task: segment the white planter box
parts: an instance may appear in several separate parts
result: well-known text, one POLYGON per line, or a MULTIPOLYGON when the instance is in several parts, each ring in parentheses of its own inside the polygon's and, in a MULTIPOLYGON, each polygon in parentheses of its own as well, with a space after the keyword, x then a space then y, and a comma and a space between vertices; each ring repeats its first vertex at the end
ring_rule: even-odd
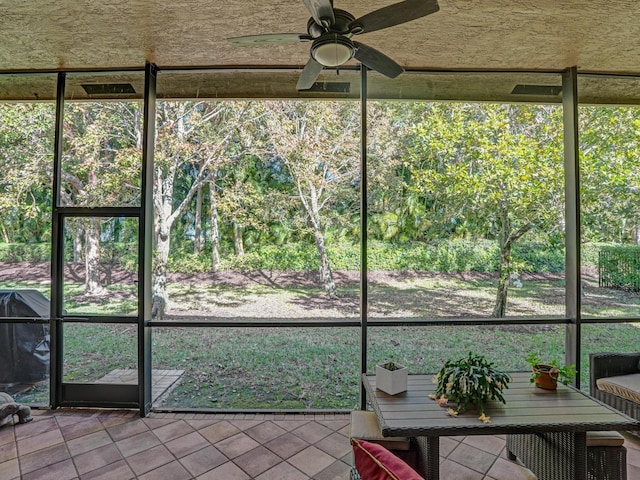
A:
POLYGON ((376 365, 376 388, 386 393, 393 395, 403 392, 407 390, 407 381, 408 369, 400 364, 396 364, 399 369, 391 371, 384 368, 380 365, 376 365))

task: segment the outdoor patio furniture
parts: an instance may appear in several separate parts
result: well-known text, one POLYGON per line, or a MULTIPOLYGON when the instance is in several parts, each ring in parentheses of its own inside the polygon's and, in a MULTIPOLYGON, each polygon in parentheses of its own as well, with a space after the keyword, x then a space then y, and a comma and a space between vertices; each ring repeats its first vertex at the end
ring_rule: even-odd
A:
MULTIPOLYGON (((635 353, 596 353, 590 355, 590 392, 593 397, 635 419, 640 420, 640 352, 635 353)), ((629 431, 636 436, 640 436, 640 431, 629 431)))
MULTIPOLYGON (((513 460, 518 459, 539 478, 552 480, 566 478, 566 472, 559 473, 558 466, 562 464, 570 465, 571 461, 579 453, 571 445, 571 440, 567 434, 537 433, 508 435, 506 441, 508 459, 513 460)), ((623 445, 625 439, 617 431, 608 432, 587 432, 586 443, 587 480, 627 480, 626 449, 623 445)))
MULTIPOLYGON (((435 389, 431 375, 409 375, 407 392, 394 396, 375 390, 375 378, 372 374, 361 376, 369 400, 378 418, 383 436, 416 436, 421 450, 425 467, 421 473, 427 480, 437 480, 439 476, 439 441, 441 436, 494 435, 504 434, 516 436, 525 435, 537 438, 545 438, 536 447, 541 458, 549 458, 548 479, 581 480, 588 478, 587 452, 587 432, 616 430, 640 429, 640 421, 631 418, 596 400, 571 386, 559 385, 556 391, 542 390, 531 385, 529 381, 530 372, 511 373, 512 380, 504 394, 506 405, 493 401, 487 405, 486 412, 491 418, 491 424, 480 422, 476 413, 466 412, 454 417, 447 416, 444 409, 428 397, 435 389)), ((514 448, 513 454, 527 457, 520 450, 514 448)))
MULTIPOLYGON (((395 455, 404 461, 418 472, 423 470, 420 452, 415 438, 407 437, 384 437, 381 432, 380 425, 375 413, 371 411, 353 411, 351 414, 351 425, 350 438, 354 438, 359 440, 363 440, 383 446, 395 455)), ((354 465, 353 469, 352 478, 358 478, 359 475, 354 465)))

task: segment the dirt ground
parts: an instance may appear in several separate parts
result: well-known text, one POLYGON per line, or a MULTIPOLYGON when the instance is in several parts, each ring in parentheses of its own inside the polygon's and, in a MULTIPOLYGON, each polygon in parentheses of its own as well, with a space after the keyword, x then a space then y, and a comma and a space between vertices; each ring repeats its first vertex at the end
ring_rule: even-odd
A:
MULTIPOLYGON (((341 317, 358 318, 360 309, 360 271, 335 271, 334 276, 339 292, 339 300, 330 300, 323 290, 318 272, 266 271, 238 272, 225 271, 195 274, 170 273, 167 285, 179 285, 179 293, 171 295, 167 316, 174 319, 223 317, 230 318, 311 318, 315 317, 336 318, 341 317)), ((377 271, 368 273, 369 314, 373 316, 394 317, 484 317, 490 316, 495 298, 491 284, 496 282, 496 274, 468 272, 450 274, 421 272, 390 272, 377 271), (437 285, 437 288, 425 288, 424 284, 437 285), (469 284, 471 289, 460 288, 464 284, 469 284)), ((510 301, 508 314, 512 316, 523 315, 563 315, 565 296, 563 274, 525 274, 520 277, 523 282, 541 282, 546 288, 539 289, 525 302, 510 301)), ((597 304, 599 308, 625 305, 636 295, 608 288, 605 296, 598 286, 597 271, 593 269, 583 269, 583 302, 585 306, 597 304)), ((50 265, 46 263, 14 263, 0 262, 0 289, 5 282, 26 281, 46 284, 50 283, 50 265)), ((103 272, 104 284, 135 284, 137 275, 116 268, 103 272)), ((83 265, 68 265, 65 271, 66 281, 81 283, 84 276, 83 265)), ((124 299, 131 296, 130 289, 109 291, 108 299, 124 299)), ((74 297, 75 302, 101 303, 105 300, 81 295, 74 297)))

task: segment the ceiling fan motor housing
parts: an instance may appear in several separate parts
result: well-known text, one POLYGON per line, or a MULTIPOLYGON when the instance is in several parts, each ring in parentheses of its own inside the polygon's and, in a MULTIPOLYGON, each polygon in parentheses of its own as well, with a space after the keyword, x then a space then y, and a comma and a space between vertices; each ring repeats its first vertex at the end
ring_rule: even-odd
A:
POLYGON ((354 31, 350 28, 350 24, 354 22, 355 18, 353 15, 346 11, 338 9, 334 9, 334 16, 335 18, 334 23, 326 28, 315 21, 313 17, 309 18, 307 25, 307 31, 312 38, 318 38, 326 33, 337 33, 343 35, 348 35, 360 32, 358 31, 354 31))

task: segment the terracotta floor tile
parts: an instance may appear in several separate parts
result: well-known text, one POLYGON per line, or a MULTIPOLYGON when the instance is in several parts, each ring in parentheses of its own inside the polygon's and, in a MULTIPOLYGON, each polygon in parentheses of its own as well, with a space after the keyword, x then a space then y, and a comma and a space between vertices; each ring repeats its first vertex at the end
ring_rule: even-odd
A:
POLYGON ((245 453, 233 459, 233 462, 253 478, 283 461, 279 456, 269 450, 261 445, 256 448, 245 453))
POLYGON ((129 457, 126 460, 130 467, 136 475, 141 475, 173 461, 176 459, 164 445, 159 445, 129 457))
POLYGON ((310 477, 306 475, 287 462, 282 462, 271 469, 258 476, 255 480, 308 480, 310 477))
POLYGON ((58 428, 58 425, 54 417, 35 417, 32 422, 25 424, 15 424, 15 435, 17 440, 23 439, 30 436, 39 435, 45 432, 53 430, 58 428))
POLYGON ((241 431, 236 427, 227 421, 221 421, 200 430, 198 432, 210 442, 214 444, 224 439, 232 436, 241 431))
POLYGON ((104 427, 100 421, 96 418, 90 418, 83 421, 74 423, 64 427, 61 427, 61 431, 63 436, 66 441, 96 432, 104 430, 104 427))
MULTIPOLYGON (((247 434, 260 443, 265 443, 288 432, 281 427, 270 421, 264 421, 266 422, 261 422, 254 426, 243 431, 247 434)), ((238 424, 234 422, 234 426, 238 424)))
POLYGON ((218 450, 214 447, 210 446, 193 453, 184 457, 179 460, 182 465, 194 476, 200 475, 228 461, 228 459, 218 450))
POLYGON ((320 424, 314 422, 310 422, 292 431, 295 435, 310 443, 314 443, 329 435, 334 432, 328 428, 320 424))
POLYGON ((309 443, 297 436, 291 433, 287 433, 265 444, 265 446, 285 460, 308 447, 309 443))
POLYGON ((17 457, 17 448, 15 442, 3 445, 0 445, 0 463, 2 463, 17 457))
POLYGON ((516 463, 499 457, 487 473, 488 475, 496 480, 536 480, 536 476, 531 471, 516 463))
POLYGON ((483 474, 486 474, 496 460, 496 456, 462 442, 447 458, 450 460, 458 463, 483 474))
POLYGON ((15 442, 16 436, 15 438, 15 433, 14 431, 15 427, 11 428, 8 425, 0 429, 0 446, 15 442))
POLYGON ((228 462, 207 472, 202 475, 197 477, 197 480, 248 480, 252 478, 232 462, 228 462))
POLYGON ((17 443, 19 455, 25 455, 33 452, 39 450, 63 443, 64 439, 60 431, 57 429, 45 431, 41 433, 20 439, 18 439, 17 443))
POLYGON ((82 475, 91 471, 96 470, 110 464, 114 463, 123 459, 123 458, 115 444, 112 443, 107 445, 97 448, 82 454, 77 455, 73 457, 74 462, 79 473, 82 475))
POLYGON ((165 443, 165 445, 171 452, 178 459, 195 452, 210 445, 209 441, 197 432, 193 432, 165 443))
POLYGON ((342 419, 326 420, 319 420, 318 423, 325 426, 330 429, 337 432, 345 428, 346 427, 350 427, 350 417, 346 416, 342 419))
POLYGON ((67 442, 67 445, 72 456, 78 455, 103 446, 108 445, 113 443, 112 439, 105 430, 102 430, 82 437, 76 438, 67 442))
POLYGON ((494 455, 499 455, 506 445, 506 441, 496 436, 490 435, 475 435, 473 436, 469 436, 464 439, 463 443, 474 447, 494 455))
POLYGON ((107 429, 120 425, 131 422, 132 418, 138 419, 136 417, 131 417, 123 415, 112 415, 105 413, 106 414, 101 414, 97 416, 100 421, 107 429))
MULTIPOLYGON (((177 461, 169 463, 138 477, 140 480, 188 480, 193 478, 191 474, 177 461)), ((219 480, 223 480, 222 476, 219 480)))
POLYGON ((147 417, 141 420, 151 429, 156 429, 176 422, 178 420, 171 418, 172 419, 165 418, 147 417))
POLYGON ((324 438, 315 444, 315 446, 337 459, 342 457, 352 451, 352 448, 348 438, 338 433, 332 433, 332 434, 324 438))
POLYGON ((314 476, 314 480, 344 480, 349 478, 351 469, 351 465, 345 463, 341 461, 336 461, 328 467, 314 476))
POLYGON ((172 423, 153 429, 153 432, 160 441, 165 442, 181 437, 185 435, 194 431, 193 427, 191 426, 183 420, 179 420, 172 423))
POLYGON ((150 430, 144 421, 139 418, 138 420, 121 423, 111 427, 108 427, 107 430, 109 434, 115 442, 146 432, 150 430))
POLYGON ((216 443, 214 446, 230 459, 237 457, 259 446, 259 443, 254 440, 246 434, 242 432, 216 443))
POLYGON ((440 478, 443 479, 468 480, 483 480, 484 475, 480 473, 450 460, 446 459, 440 465, 440 478))
MULTIPOLYGON (((324 414, 297 415, 293 414, 153 414, 152 418, 140 419, 135 411, 111 411, 61 409, 54 411, 38 411, 34 422, 24 425, 7 425, 0 429, 0 480, 61 479, 71 478, 117 480, 131 478, 150 480, 180 480, 198 477, 202 480, 245 480, 249 479, 268 480, 309 479, 320 480, 347 479, 354 458, 346 435, 349 431, 348 416, 324 414), (209 444, 212 439, 220 449, 209 444)), ((441 437, 441 479, 484 480, 531 480, 536 478, 523 467, 506 459, 504 449, 504 436, 441 437)), ((625 445, 628 451, 628 479, 640 479, 640 439, 625 434, 625 445)))
POLYGON ((451 437, 440 437, 440 456, 446 457, 452 453, 459 444, 460 442, 455 439, 451 437))
POLYGON ((21 480, 49 480, 53 479, 58 480, 70 480, 78 478, 78 474, 71 459, 63 461, 23 475, 21 480))
POLYGON ((122 455, 126 458, 140 452, 147 450, 160 444, 161 443, 155 435, 152 432, 149 431, 115 442, 122 455))
POLYGON ((230 423, 235 426, 240 430, 245 431, 245 432, 254 427, 264 422, 264 420, 259 420, 255 419, 253 414, 244 415, 245 418, 240 419, 236 419, 230 420, 230 423))
POLYGON ((16 479, 20 477, 20 472, 19 463, 17 459, 13 459, 0 463, 0 479, 12 480, 16 479))
POLYGON ((19 460, 21 471, 23 475, 30 472, 35 471, 39 469, 65 460, 70 458, 69 451, 64 443, 44 449, 38 450, 27 455, 20 455, 19 460))
POLYGON ((309 422, 308 420, 295 420, 293 419, 287 420, 283 419, 279 419, 273 420, 274 424, 275 424, 286 430, 291 431, 301 427, 309 422))
POLYGON ((186 419, 185 421, 195 429, 200 430, 207 427, 219 422, 219 420, 217 420, 210 418, 206 419, 200 418, 196 419, 186 419))
POLYGON ((126 480, 135 478, 134 474, 130 468, 124 460, 119 461, 90 472, 82 476, 82 480, 126 480))
POLYGON ((321 450, 313 446, 310 446, 287 460, 289 463, 309 476, 312 477, 328 467, 335 461, 335 459, 321 450))

